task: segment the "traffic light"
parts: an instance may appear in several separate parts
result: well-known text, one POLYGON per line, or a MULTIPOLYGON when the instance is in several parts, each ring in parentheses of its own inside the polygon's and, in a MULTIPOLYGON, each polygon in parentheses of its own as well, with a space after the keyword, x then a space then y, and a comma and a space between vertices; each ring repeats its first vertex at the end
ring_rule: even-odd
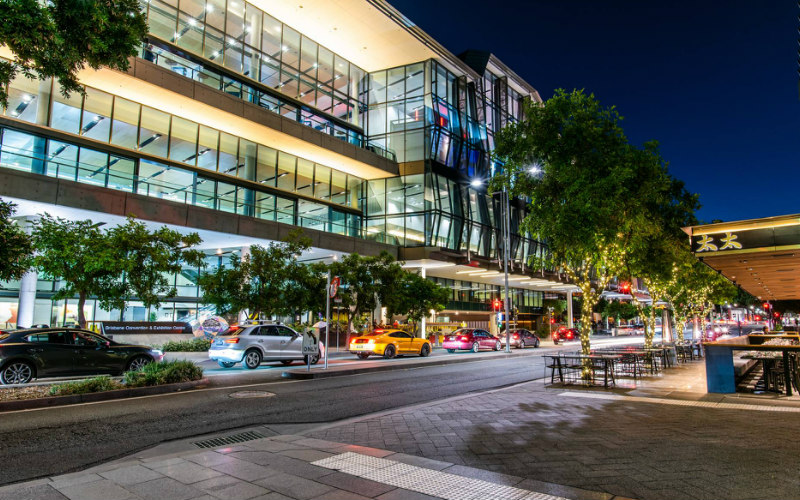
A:
POLYGON ((551 317, 550 322, 551 324, 555 324, 556 322, 555 318, 551 317))
POLYGON ((499 299, 494 299, 492 303, 492 307, 494 311, 500 311, 502 308, 502 301, 499 299))
POLYGON ((628 282, 621 282, 619 286, 619 290, 623 293, 630 293, 631 289, 631 284, 628 282))

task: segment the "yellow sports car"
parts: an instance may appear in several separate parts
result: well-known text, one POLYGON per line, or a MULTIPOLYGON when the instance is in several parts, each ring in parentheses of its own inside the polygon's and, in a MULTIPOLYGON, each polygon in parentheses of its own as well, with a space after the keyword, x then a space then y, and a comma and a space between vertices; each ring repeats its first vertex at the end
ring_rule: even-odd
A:
POLYGON ((386 358, 392 358, 398 355, 412 354, 427 357, 431 352, 431 345, 426 339, 416 338, 401 329, 377 329, 362 336, 352 338, 348 350, 362 359, 367 359, 371 354, 381 355, 386 358))

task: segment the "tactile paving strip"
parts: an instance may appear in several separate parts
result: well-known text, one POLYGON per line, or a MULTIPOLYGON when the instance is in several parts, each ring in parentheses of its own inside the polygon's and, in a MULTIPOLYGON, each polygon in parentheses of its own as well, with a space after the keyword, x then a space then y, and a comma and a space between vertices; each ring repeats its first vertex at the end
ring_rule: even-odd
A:
POLYGON ((611 400, 623 402, 640 402, 681 406, 702 407, 706 408, 743 410, 800 413, 800 408, 796 407, 780 406, 771 406, 751 404, 726 403, 718 402, 681 400, 635 396, 623 396, 611 394, 568 392, 559 393, 560 396, 565 396, 592 399, 598 399, 611 400))
POLYGON ((563 498, 505 485, 411 465, 387 459, 349 452, 315 461, 311 464, 389 485, 448 500, 567 500, 563 498))

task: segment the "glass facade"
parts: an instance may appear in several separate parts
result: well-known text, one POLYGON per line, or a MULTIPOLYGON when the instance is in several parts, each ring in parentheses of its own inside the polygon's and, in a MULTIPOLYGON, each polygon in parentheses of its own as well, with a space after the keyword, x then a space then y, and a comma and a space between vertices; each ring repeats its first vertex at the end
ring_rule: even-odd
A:
POLYGON ((359 108, 366 103, 359 102, 360 90, 366 71, 249 3, 239 0, 146 0, 143 4, 151 35, 222 66, 227 69, 279 91, 308 105, 356 125, 360 119, 359 108))
MULTIPOLYGON (((266 186, 357 209, 361 200, 361 179, 286 153, 119 97, 88 87, 85 96, 74 94, 68 99, 55 92, 49 105, 50 113, 49 124, 52 128, 131 150, 132 154, 141 152, 188 166, 232 176, 231 182, 238 178, 266 186)), ((16 98, 5 111, 7 115, 29 122, 36 122, 38 106, 49 103, 38 103, 44 96, 39 96, 38 83, 19 76, 10 86, 16 98)), ((69 148, 49 152, 51 161, 75 161, 69 148)))
MULTIPOLYGON (((431 59, 369 73, 290 26, 243 0, 142 0, 151 32, 138 57, 168 70, 326 134, 398 162, 403 176, 366 180, 253 141, 87 86, 85 94, 66 98, 44 83, 20 77, 9 86, 10 104, 3 116, 38 126, 35 134, 8 123, 0 124, 0 166, 213 209, 405 247, 434 247, 499 263, 504 252, 500 229, 503 210, 500 193, 487 192, 488 179, 503 167, 492 160, 496 132, 520 118, 521 84, 492 65, 471 72, 457 62, 431 59), (48 128, 68 135, 49 136, 48 128), (470 185, 477 178, 483 186, 470 185)), ((515 273, 543 257, 547 246, 518 230, 526 214, 523 201, 512 199, 510 251, 515 273)), ((502 291, 493 285, 430 278, 453 290, 452 304, 478 312, 502 291)), ((537 312, 541 308, 542 292, 514 288, 512 300, 522 311, 537 312)), ((186 304, 197 298, 196 283, 176 275, 176 285, 186 304)), ((156 311, 158 318, 176 318, 195 307, 174 306, 170 312, 156 311)), ((70 301, 60 304, 53 317, 66 318, 70 301)))

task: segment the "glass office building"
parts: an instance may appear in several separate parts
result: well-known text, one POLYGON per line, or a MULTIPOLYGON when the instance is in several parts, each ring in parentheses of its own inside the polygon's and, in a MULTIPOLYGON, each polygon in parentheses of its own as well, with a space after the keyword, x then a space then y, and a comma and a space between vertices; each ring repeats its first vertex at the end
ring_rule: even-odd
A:
MULTIPOLYGON (((520 101, 525 98, 540 100, 537 91, 489 52, 470 51, 455 57, 383 0, 311 1, 299 9, 282 2, 227 0, 145 0, 141 3, 150 31, 127 73, 105 70, 81 72, 86 94, 61 95, 57 82, 29 80, 21 76, 11 83, 9 107, 0 110, 0 176, 9 179, 0 196, 18 203, 22 217, 46 211, 101 220, 121 214, 109 199, 122 199, 140 218, 193 230, 208 229, 209 268, 224 262, 217 255, 239 250, 239 242, 264 244, 295 225, 313 231, 316 250, 375 252, 383 248, 454 291, 449 311, 488 311, 489 300, 502 295, 496 273, 503 250, 500 197, 470 183, 477 178, 487 182, 498 167, 491 158, 496 131, 520 118, 520 101), (162 214, 183 210, 189 215, 177 223, 162 214), (261 227, 277 227, 275 234, 259 233, 261 227), (58 193, 48 198, 39 184, 58 193), (31 189, 11 189, 12 181, 31 189), (238 229, 225 224, 234 217, 238 229)), ((546 291, 567 290, 543 270, 528 267, 547 247, 516 230, 525 213, 521 200, 512 200, 510 208, 513 300, 520 312, 538 314, 546 291)), ((186 270, 174 277, 180 297, 145 319, 185 319, 201 311, 196 283, 197 270, 186 270)), ((56 304, 48 300, 59 283, 38 280, 34 312, 34 323, 68 323, 69 300, 56 304)), ((0 322, 14 323, 19 283, 6 283, 0 293, 0 322)), ((117 317, 121 312, 101 312, 91 304, 90 318, 117 317)), ((138 309, 125 319, 142 319, 138 309)))

